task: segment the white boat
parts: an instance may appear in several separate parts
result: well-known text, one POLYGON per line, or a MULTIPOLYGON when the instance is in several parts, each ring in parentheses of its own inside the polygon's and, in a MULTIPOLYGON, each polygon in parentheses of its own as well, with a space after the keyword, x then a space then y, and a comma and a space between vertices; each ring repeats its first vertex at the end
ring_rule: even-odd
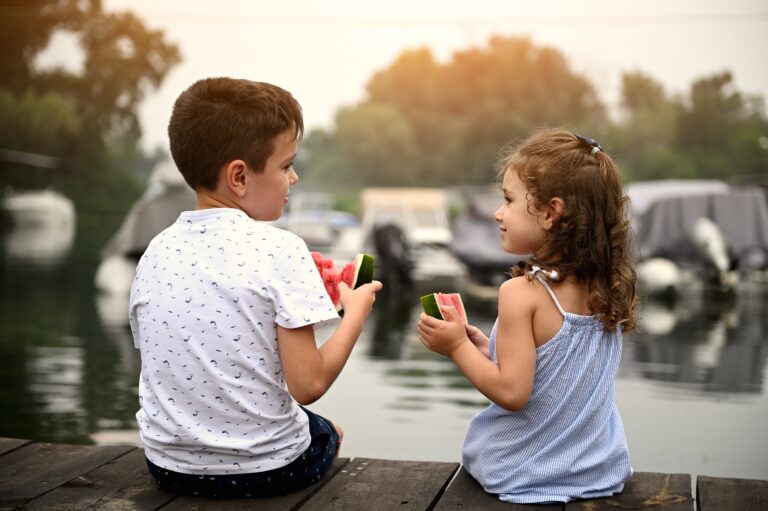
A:
POLYGON ((334 248, 335 258, 348 260, 361 250, 376 255, 377 278, 428 283, 432 285, 446 285, 445 289, 451 289, 465 277, 465 268, 448 249, 452 236, 449 220, 449 195, 446 190, 435 188, 364 188, 360 194, 361 222, 360 228, 345 230, 334 248))
POLYGON ((75 235, 76 217, 73 201, 60 193, 50 190, 8 191, 3 197, 0 207, 8 219, 10 226, 4 237, 5 252, 10 259, 44 265, 56 263, 68 254, 73 244, 75 235))

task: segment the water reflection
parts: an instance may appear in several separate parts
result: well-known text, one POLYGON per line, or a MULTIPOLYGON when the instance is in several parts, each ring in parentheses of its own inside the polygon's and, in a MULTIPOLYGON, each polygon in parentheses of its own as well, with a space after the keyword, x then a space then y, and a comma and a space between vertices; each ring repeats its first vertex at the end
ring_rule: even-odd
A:
POLYGON ((750 295, 713 297, 703 294, 682 297, 672 303, 656 302, 646 303, 641 313, 640 330, 630 340, 631 353, 623 362, 625 369, 637 371, 645 378, 661 381, 705 392, 758 393, 763 392, 763 375, 768 357, 768 344, 766 340, 766 308, 768 303, 762 295, 750 295))

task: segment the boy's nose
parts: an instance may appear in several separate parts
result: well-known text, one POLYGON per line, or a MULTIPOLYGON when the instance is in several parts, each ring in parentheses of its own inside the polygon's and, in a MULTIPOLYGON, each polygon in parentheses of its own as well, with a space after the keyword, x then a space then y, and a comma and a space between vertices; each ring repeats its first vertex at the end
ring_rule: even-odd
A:
POLYGON ((294 169, 291 169, 289 176, 289 183, 292 185, 296 185, 294 184, 298 183, 299 179, 298 175, 294 169))

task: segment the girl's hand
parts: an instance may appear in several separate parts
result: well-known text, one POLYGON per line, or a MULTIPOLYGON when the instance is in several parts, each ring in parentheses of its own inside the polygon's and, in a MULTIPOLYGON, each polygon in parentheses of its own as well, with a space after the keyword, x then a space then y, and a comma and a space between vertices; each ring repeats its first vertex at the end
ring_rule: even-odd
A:
POLYGON ((382 282, 374 280, 371 283, 365 284, 353 290, 345 282, 340 282, 338 286, 340 297, 340 302, 344 310, 345 315, 352 315, 367 318, 371 311, 375 300, 375 293, 382 289, 382 282))
POLYGON ((455 350, 464 343, 468 341, 467 333, 463 321, 459 318, 454 306, 439 305, 446 320, 440 320, 423 313, 421 313, 417 327, 420 341, 431 351, 447 356, 451 357, 455 350))
POLYGON ((477 327, 470 325, 465 325, 466 334, 469 339, 485 357, 490 359, 490 342, 488 337, 477 327))

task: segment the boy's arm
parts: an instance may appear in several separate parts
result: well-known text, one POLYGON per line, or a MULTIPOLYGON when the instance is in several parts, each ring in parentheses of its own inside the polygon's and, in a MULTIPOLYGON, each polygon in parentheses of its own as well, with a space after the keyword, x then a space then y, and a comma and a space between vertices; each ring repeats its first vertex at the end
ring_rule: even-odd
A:
POLYGON ((524 294, 530 293, 530 287, 524 279, 512 279, 502 284, 499 295, 499 321, 496 344, 497 362, 490 361, 469 339, 459 326, 452 326, 454 322, 460 324, 460 320, 455 319, 450 307, 445 307, 452 321, 441 321, 426 315, 422 314, 419 326, 420 337, 428 348, 451 357, 459 368, 476 388, 493 402, 508 410, 520 410, 527 404, 532 390, 536 357, 532 325, 533 308, 531 300, 524 299, 524 294))
POLYGON ((317 400, 328 390, 343 368, 362 330, 375 299, 375 294, 381 287, 381 283, 375 281, 352 291, 344 283, 339 285, 345 312, 337 328, 327 341, 318 349, 316 344, 313 325, 292 329, 277 326, 277 331, 281 362, 289 391, 296 401, 305 406, 317 400))

